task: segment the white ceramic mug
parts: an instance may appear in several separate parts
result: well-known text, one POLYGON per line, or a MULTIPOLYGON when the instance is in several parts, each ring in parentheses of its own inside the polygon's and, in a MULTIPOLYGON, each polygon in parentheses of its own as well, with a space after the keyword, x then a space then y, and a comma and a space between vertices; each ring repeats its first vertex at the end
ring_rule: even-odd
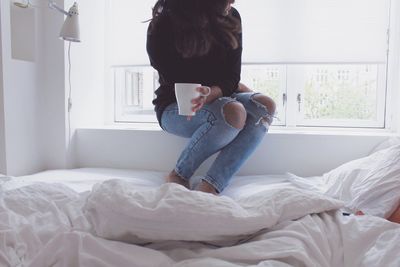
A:
POLYGON ((195 112, 192 111, 193 106, 192 102, 191 104, 192 99, 199 97, 200 95, 207 96, 210 94, 210 89, 209 87, 209 92, 206 94, 202 94, 195 89, 202 86, 200 85, 202 84, 190 83, 175 83, 175 93, 177 101, 179 111, 179 115, 188 116, 194 116, 195 112))

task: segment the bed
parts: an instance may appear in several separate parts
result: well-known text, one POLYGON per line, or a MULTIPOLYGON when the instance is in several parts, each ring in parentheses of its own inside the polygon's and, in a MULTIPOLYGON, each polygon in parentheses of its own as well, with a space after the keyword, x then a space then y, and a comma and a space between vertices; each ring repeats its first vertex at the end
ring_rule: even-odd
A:
POLYGON ((221 196, 191 191, 179 185, 162 183, 166 173, 149 171, 90 168, 48 171, 24 177, 0 177, 0 266, 30 266, 35 267, 58 266, 161 266, 211 266, 215 267, 262 266, 400 266, 400 226, 377 215, 356 216, 352 214, 350 202, 327 192, 326 184, 333 182, 328 179, 306 179, 289 174, 281 175, 236 176, 221 196))

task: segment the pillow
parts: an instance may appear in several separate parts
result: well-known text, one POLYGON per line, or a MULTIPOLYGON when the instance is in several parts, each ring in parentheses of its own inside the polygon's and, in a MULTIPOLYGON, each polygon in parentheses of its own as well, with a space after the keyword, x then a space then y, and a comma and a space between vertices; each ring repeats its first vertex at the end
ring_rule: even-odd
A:
POLYGON ((149 242, 180 240, 181 241, 200 241, 223 245, 235 244, 244 237, 283 221, 298 219, 308 214, 321 212, 344 207, 342 202, 320 194, 287 186, 279 188, 268 188, 253 195, 235 200, 225 196, 216 196, 206 193, 188 190, 182 186, 175 184, 165 184, 157 188, 147 189, 141 189, 126 181, 116 180, 110 180, 95 186, 88 197, 84 210, 87 218, 90 222, 96 235, 103 238, 138 244, 149 242))
POLYGON ((385 149, 400 144, 400 136, 393 136, 386 139, 375 147, 373 149, 371 152, 371 154, 377 152, 377 151, 385 149))
POLYGON ((385 218, 389 217, 394 211, 400 203, 400 144, 384 149, 380 150, 366 157, 346 163, 335 169, 323 175, 323 180, 327 188, 326 194, 330 196, 344 201, 347 207, 354 212, 360 210, 367 214, 373 215, 385 218))

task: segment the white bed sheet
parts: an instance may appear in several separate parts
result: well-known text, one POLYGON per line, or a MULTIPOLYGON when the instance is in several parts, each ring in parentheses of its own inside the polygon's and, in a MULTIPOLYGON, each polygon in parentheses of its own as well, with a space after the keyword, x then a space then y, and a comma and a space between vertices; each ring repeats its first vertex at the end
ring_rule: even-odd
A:
MULTIPOLYGON (((0 185, 3 184, 3 189, 8 190, 40 182, 47 183, 59 183, 64 185, 79 193, 91 190, 94 184, 106 181, 112 179, 120 179, 124 181, 128 181, 138 187, 149 188, 162 185, 167 172, 140 170, 102 168, 78 168, 80 169, 58 170, 50 170, 31 175, 16 177, 12 178, 8 177, 0 177, 0 185)), ((278 185, 283 184, 291 186, 290 178, 291 174, 284 174, 282 175, 267 175, 237 176, 233 177, 229 185, 221 194, 234 198, 250 195, 263 190, 273 184, 278 185)), ((191 184, 196 184, 201 177, 198 176, 191 179, 191 184)))
MULTIPOLYGON (((136 266, 140 267, 151 266, 227 266, 350 266, 400 266, 398 254, 400 250, 400 226, 372 216, 342 216, 340 210, 307 215, 294 221, 284 221, 273 226, 247 236, 238 243, 230 246, 216 246, 205 242, 167 241, 163 240, 140 245, 119 241, 113 241, 98 237, 86 217, 84 207, 93 185, 112 179, 120 179, 128 182, 139 190, 157 189, 162 183, 166 173, 147 171, 106 169, 77 169, 69 170, 48 171, 34 175, 15 178, 0 178, 0 266, 29 266, 33 267, 60 266, 136 266)), ((250 176, 234 177, 230 186, 223 192, 226 196, 236 199, 245 198, 267 189, 284 187, 293 188, 287 181, 288 175, 280 176, 250 176)))
POLYGON ((0 177, 0 184, 3 179, 3 187, 8 190, 40 182, 47 183, 59 183, 68 187, 77 192, 82 192, 91 190, 92 186, 97 183, 112 179, 117 179, 128 180, 137 185, 137 186, 152 187, 162 184, 165 173, 161 172, 137 170, 102 168, 78 168, 80 169, 57 170, 50 170, 31 175, 16 177, 12 178, 8 177, 0 177))

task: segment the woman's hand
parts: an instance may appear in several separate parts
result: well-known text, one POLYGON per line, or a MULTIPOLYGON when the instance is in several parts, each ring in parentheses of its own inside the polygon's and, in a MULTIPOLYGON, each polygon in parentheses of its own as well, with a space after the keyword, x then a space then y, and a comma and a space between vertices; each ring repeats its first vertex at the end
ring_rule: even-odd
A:
POLYGON ((196 112, 201 109, 206 102, 207 102, 207 98, 210 94, 211 92, 211 88, 207 86, 201 86, 196 88, 196 90, 201 94, 196 98, 192 99, 191 103, 193 104, 192 111, 195 112, 196 112))
MULTIPOLYGON (((200 96, 196 98, 192 99, 193 108, 192 109, 193 112, 196 112, 201 109, 204 105, 204 104, 209 103, 222 96, 222 89, 217 86, 207 87, 209 86, 201 86, 196 89, 199 93, 200 91, 200 96)), ((241 83, 239 83, 238 88, 238 92, 253 92, 252 90, 245 85, 241 83)), ((191 116, 188 116, 188 120, 190 120, 191 116)))
MULTIPOLYGON (((204 105, 205 104, 209 103, 222 96, 222 92, 220 88, 217 86, 207 87, 209 86, 201 86, 196 89, 200 94, 200 96, 196 98, 192 99, 192 101, 191 101, 193 105, 192 109, 195 113, 196 112, 201 109, 204 105)), ((188 116, 187 119, 190 120, 192 116, 188 116)))

